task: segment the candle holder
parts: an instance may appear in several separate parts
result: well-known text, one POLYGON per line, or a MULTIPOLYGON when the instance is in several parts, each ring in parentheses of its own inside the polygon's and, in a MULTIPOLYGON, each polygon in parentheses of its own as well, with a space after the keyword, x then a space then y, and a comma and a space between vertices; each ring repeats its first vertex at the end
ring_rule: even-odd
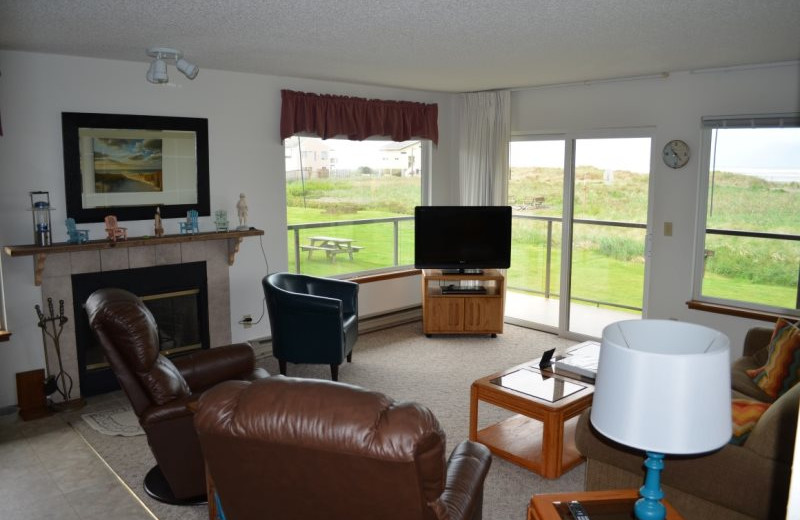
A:
POLYGON ((31 191, 30 194, 34 233, 34 244, 40 246, 50 246, 52 242, 51 212, 52 208, 50 204, 49 192, 43 191, 31 191))

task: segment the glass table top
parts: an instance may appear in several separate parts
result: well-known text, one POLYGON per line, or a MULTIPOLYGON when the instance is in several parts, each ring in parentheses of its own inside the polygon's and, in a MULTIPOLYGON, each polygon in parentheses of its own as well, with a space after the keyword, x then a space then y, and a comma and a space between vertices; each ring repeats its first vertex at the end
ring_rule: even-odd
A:
POLYGON ((517 370, 491 380, 493 384, 551 402, 555 402, 587 387, 558 377, 523 368, 517 370))

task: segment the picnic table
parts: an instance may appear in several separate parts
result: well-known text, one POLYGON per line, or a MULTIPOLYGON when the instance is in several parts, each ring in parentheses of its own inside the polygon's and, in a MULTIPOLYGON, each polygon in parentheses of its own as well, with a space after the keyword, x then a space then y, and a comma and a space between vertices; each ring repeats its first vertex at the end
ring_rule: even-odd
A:
POLYGON ((523 200, 515 205, 515 209, 519 210, 536 209, 545 208, 545 196, 538 196, 528 200, 523 200))
POLYGON ((354 240, 349 238, 342 238, 323 236, 314 236, 309 238, 309 244, 300 246, 302 251, 308 251, 308 258, 310 261, 313 251, 324 251, 327 257, 330 262, 335 262, 336 255, 343 253, 347 253, 350 260, 353 260, 353 253, 363 249, 363 246, 359 246, 353 245, 354 240))

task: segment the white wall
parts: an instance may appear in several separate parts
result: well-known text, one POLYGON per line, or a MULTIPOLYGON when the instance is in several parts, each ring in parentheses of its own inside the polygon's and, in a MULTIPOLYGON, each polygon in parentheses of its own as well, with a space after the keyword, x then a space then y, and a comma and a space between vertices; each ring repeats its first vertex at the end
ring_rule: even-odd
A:
MULTIPOLYGON (((148 63, 105 60, 20 52, 0 51, 0 115, 4 134, 0 140, 0 246, 33 243, 29 190, 49 190, 53 207, 54 241, 64 241, 66 232, 60 224, 66 218, 61 135, 61 111, 200 117, 209 119, 211 210, 226 209, 233 216, 240 191, 247 194, 249 206, 248 223, 265 231, 264 239, 245 238, 230 273, 233 341, 240 341, 269 335, 268 318, 246 330, 236 323, 243 314, 252 314, 255 320, 261 313, 263 297, 260 280, 268 272, 261 249, 262 245, 271 271, 287 269, 284 154, 279 135, 280 90, 284 89, 365 97, 439 103, 441 143, 433 151, 433 193, 449 193, 450 160, 453 155, 449 111, 449 95, 290 78, 203 70, 192 82, 170 67, 170 86, 153 85, 144 80, 148 63)), ((5 257, 3 263, 9 327, 13 334, 9 342, 0 343, 0 407, 16 403, 15 373, 43 367, 42 339, 33 306, 41 301, 40 288, 34 285, 33 257, 5 257)), ((420 303, 418 276, 404 282, 389 281, 363 288, 360 298, 361 313, 367 315, 420 303)), ((152 221, 124 222, 131 236, 152 234, 152 221)), ((102 224, 80 225, 90 230, 92 239, 104 236, 102 224)), ((177 219, 164 220, 167 233, 177 233, 177 219)), ((212 230, 211 217, 201 218, 201 230, 212 230)))
POLYGON ((800 111, 800 67, 793 65, 697 73, 672 73, 667 79, 651 79, 551 88, 520 90, 512 94, 512 131, 516 133, 580 133, 599 129, 649 127, 654 129, 653 147, 659 152, 670 139, 683 139, 692 149, 692 158, 685 168, 672 170, 657 159, 650 175, 656 192, 653 209, 654 239, 647 306, 649 318, 672 318, 702 324, 722 331, 731 337, 732 356, 739 356, 746 329, 754 325, 772 325, 729 316, 689 310, 685 304, 691 297, 698 177, 700 173, 701 116, 796 112, 800 111), (663 222, 673 222, 673 236, 667 238, 663 233, 663 222))
MULTIPOLYGON (((457 203, 458 126, 454 109, 456 98, 451 95, 279 77, 204 70, 191 82, 170 68, 171 86, 150 85, 144 78, 148 63, 117 61, 0 51, 0 114, 5 135, 0 140, 0 245, 33 243, 28 190, 49 190, 56 223, 64 221, 65 213, 60 117, 62 111, 205 117, 209 119, 212 210, 226 209, 234 216, 239 191, 247 192, 250 207, 249 223, 267 232, 263 239, 246 238, 231 270, 231 315, 234 323, 244 314, 260 315, 262 302, 260 280, 267 271, 261 251, 262 243, 271 272, 287 268, 285 199, 283 151, 278 128, 281 89, 439 103, 440 144, 433 150, 432 200, 434 204, 457 203)), ((665 79, 518 91, 512 94, 512 130, 518 133, 577 132, 600 128, 653 127, 657 150, 673 137, 685 140, 692 148, 693 158, 686 168, 672 171, 659 161, 651 172, 657 197, 653 208, 656 232, 648 303, 649 317, 670 317, 711 326, 730 335, 734 349, 739 349, 747 328, 760 322, 688 310, 685 303, 690 297, 701 116, 800 111, 800 68, 794 66, 700 74, 676 73, 665 79), (665 221, 674 222, 674 236, 665 238, 661 232, 665 221)), ((33 258, 3 258, 11 341, 0 344, 0 407, 16 403, 15 373, 43 367, 42 342, 33 306, 40 301, 40 292, 33 282, 33 258)), ((369 315, 420 303, 418 276, 361 287, 361 314, 369 315)), ((266 316, 261 323, 248 329, 232 326, 236 342, 269 334, 266 316)), ((152 221, 125 222, 132 236, 151 233, 152 221)), ((88 226, 94 238, 102 237, 102 224, 88 226)), ((174 219, 166 222, 168 232, 175 232, 177 224, 174 219)), ((200 225, 211 230, 210 219, 204 218, 200 225)), ((57 224, 54 239, 62 240, 57 224)))

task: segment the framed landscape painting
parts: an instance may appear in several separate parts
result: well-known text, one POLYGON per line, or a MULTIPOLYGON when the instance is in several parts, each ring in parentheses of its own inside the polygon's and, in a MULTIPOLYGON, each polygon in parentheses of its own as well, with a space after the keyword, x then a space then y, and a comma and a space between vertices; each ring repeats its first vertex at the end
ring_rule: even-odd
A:
POLYGON ((199 215, 210 215, 208 156, 208 138, 207 119, 174 117, 81 113, 62 113, 62 126, 67 214, 78 222, 101 222, 106 215, 113 214, 120 220, 143 220, 153 218, 157 206, 164 218, 184 217, 189 209, 196 209, 199 215))
POLYGON ((129 139, 93 137, 93 165, 95 189, 96 193, 158 192, 163 192, 162 148, 163 139, 129 139))

